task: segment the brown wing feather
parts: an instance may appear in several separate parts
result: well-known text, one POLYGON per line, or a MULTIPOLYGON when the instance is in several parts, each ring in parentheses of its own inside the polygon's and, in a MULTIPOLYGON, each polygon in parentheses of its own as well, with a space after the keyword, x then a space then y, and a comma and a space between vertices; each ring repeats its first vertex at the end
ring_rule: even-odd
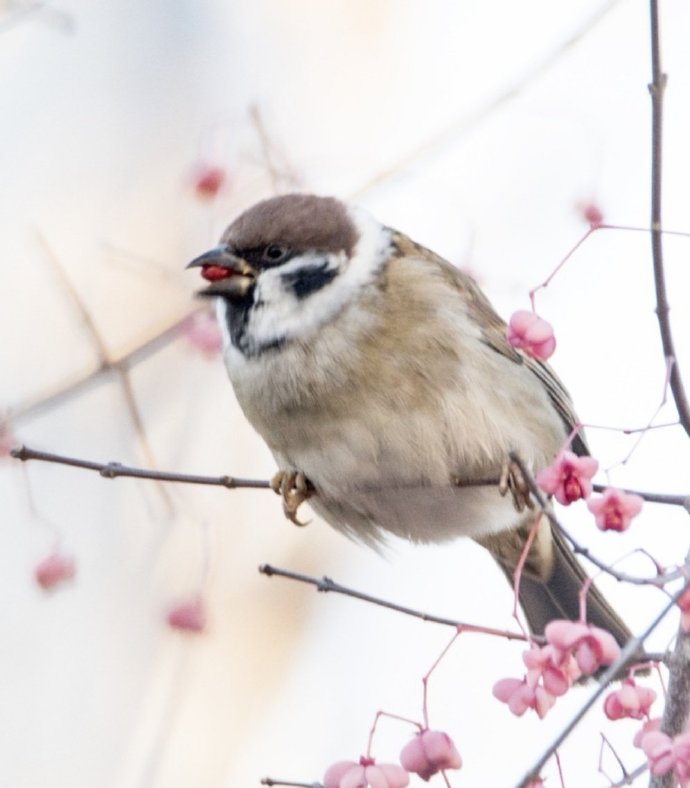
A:
MULTIPOLYGON (((485 343, 494 350, 515 363, 524 365, 538 377, 546 390, 555 409, 563 421, 568 435, 579 422, 569 394, 551 367, 546 363, 527 356, 510 345, 506 338, 506 323, 495 311, 486 297, 472 278, 435 253, 416 243, 401 233, 393 232, 393 244, 404 256, 417 254, 437 265, 443 274, 461 294, 470 314, 481 329, 485 343)), ((581 432, 573 438, 572 447, 576 454, 581 455, 589 454, 586 442, 581 432)))

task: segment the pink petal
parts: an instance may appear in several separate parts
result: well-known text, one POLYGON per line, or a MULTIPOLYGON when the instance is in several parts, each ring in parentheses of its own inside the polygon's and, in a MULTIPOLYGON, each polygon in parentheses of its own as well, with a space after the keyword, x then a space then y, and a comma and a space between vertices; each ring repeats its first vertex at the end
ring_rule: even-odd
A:
POLYGON ((627 716, 619 700, 617 692, 613 692, 606 696, 603 707, 605 715, 611 720, 617 720, 627 716))
POLYGON ((215 197, 226 182, 226 170, 218 165, 200 164, 196 166, 195 171, 192 177, 194 191, 199 199, 209 200, 215 197))
POLYGON ((366 788, 371 785, 367 779, 366 771, 368 767, 357 764, 350 768, 341 778, 339 784, 334 788, 366 788))
POLYGON ((565 652, 569 651, 583 638, 589 634, 589 629, 585 623, 566 620, 553 620, 545 628, 544 634, 549 644, 553 645, 557 649, 565 652))
POLYGON ((74 577, 76 571, 75 562, 73 557, 56 551, 51 554, 38 563, 34 569, 34 576, 36 581, 43 589, 48 590, 74 577))
POLYGON ((219 327, 215 318, 211 313, 201 312, 190 316, 185 322, 183 329, 185 336, 192 345, 207 355, 211 356, 217 354, 220 350, 222 346, 222 339, 219 327))
POLYGON ((661 718, 654 718, 645 722, 640 730, 635 735, 633 741, 633 745, 639 748, 643 747, 643 741, 649 733, 654 733, 658 732, 661 724, 661 718))
POLYGON ((459 769, 462 765, 461 757, 452 739, 445 732, 427 730, 422 735, 423 744, 429 762, 435 766, 437 770, 454 769, 459 769))
POLYGON ((523 681, 515 678, 506 678, 500 680, 493 685, 492 693, 500 702, 508 703, 510 699, 515 693, 524 683, 523 681))
POLYGON ((409 785, 409 774, 400 765, 394 764, 377 764, 377 765, 366 767, 366 777, 371 788, 404 788, 409 785))
POLYGON ((194 632, 199 632, 203 631, 206 625, 206 617, 203 603, 199 598, 188 602, 182 603, 172 608, 167 615, 167 620, 170 627, 180 630, 194 632))
POLYGON ((348 772, 354 769, 360 769, 363 777, 363 768, 357 763, 353 761, 337 762, 328 767, 324 775, 323 780, 324 788, 340 788, 341 781, 348 772))
POLYGON ((543 681, 544 689, 550 694, 554 696, 559 697, 563 695, 567 692, 571 685, 569 681, 561 671, 556 668, 551 667, 545 669, 543 673, 543 681))

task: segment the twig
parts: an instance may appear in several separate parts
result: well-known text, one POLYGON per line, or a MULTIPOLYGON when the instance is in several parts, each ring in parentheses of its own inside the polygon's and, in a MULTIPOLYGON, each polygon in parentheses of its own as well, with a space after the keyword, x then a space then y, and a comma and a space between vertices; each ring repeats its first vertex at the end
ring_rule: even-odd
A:
MULTIPOLYGON (((17 459, 42 461, 101 471, 105 467, 109 472, 101 474, 109 479, 118 476, 127 476, 145 479, 175 481, 190 483, 226 486, 249 486, 259 488, 270 488, 269 480, 237 480, 249 483, 241 485, 226 485, 227 476, 215 477, 154 471, 122 465, 116 461, 104 464, 33 449, 27 446, 11 450, 11 455, 17 459), (118 473, 111 473, 111 469, 116 469, 118 473), (124 468, 127 472, 118 472, 124 468)), ((675 494, 655 493, 626 489, 622 491, 638 494, 647 501, 661 504, 680 506, 690 510, 690 496, 675 494)), ((461 480, 457 479, 453 481, 453 486, 461 487, 480 486, 498 486, 498 478, 485 479, 461 480)), ((545 507, 544 499, 535 486, 532 492, 538 502, 545 507)), ((529 472, 518 458, 515 458, 529 482, 531 478, 529 472)), ((420 484, 400 485, 399 489, 422 488, 420 484)), ((593 489, 598 492, 604 492, 606 485, 594 485, 593 489)), ((578 552, 587 553, 586 548, 578 548, 578 552)), ((143 347, 136 352, 144 351, 143 347)), ((372 487, 367 489, 376 490, 372 487)))
POLYGON ((265 480, 246 479, 228 476, 207 476, 152 470, 126 466, 117 462, 101 463, 73 458, 36 450, 23 446, 19 448, 11 450, 11 456, 21 461, 36 460, 45 461, 95 471, 105 478, 112 479, 119 477, 126 477, 193 484, 222 486, 230 489, 241 488, 269 488, 269 482, 265 480))
POLYGON ((285 786, 293 788, 325 788, 322 784, 318 782, 307 783, 278 780, 269 777, 261 778, 260 784, 267 786, 285 786))
POLYGON ((594 704, 606 690, 609 683, 614 680, 624 667, 643 646, 644 642, 655 629, 666 615, 675 605, 680 596, 690 587, 690 582, 673 596, 647 627, 641 635, 631 638, 622 650, 618 659, 608 667, 606 671, 598 678, 599 684, 592 694, 562 731, 517 784, 519 788, 525 788, 540 772, 553 753, 559 748, 577 726, 594 704))
POLYGON ((682 380, 671 329, 669 315, 670 310, 666 290, 663 255, 661 203, 662 191, 663 101, 668 76, 663 73, 661 63, 658 0, 650 0, 651 59, 652 73, 652 80, 648 87, 651 95, 652 109, 651 238, 657 316, 659 323, 662 346, 665 357, 673 362, 670 380, 671 389, 678 412, 680 423, 690 437, 690 405, 682 380))
MULTIPOLYGON (((456 620, 416 610, 363 593, 341 585, 326 576, 318 578, 264 564, 259 567, 259 572, 269 577, 278 576, 315 586, 319 592, 332 592, 341 594, 408 615, 425 621, 453 627, 463 632, 474 632, 502 637, 511 640, 527 641, 526 637, 521 633, 470 624, 456 620)), ((531 640, 538 641, 542 639, 533 636, 531 640)))

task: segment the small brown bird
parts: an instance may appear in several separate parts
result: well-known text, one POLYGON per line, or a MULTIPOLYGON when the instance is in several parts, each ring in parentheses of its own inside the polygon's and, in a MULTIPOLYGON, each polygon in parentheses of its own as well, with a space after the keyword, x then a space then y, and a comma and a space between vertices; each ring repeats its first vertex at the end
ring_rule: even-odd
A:
MULTIPOLYGON (((510 580, 536 515, 523 509, 526 497, 518 475, 509 472, 508 453, 516 449, 532 470, 548 466, 576 422, 568 394, 549 366, 514 349, 506 340, 505 325, 473 280, 437 255, 368 215, 333 198, 291 194, 262 201, 239 216, 224 233, 219 246, 191 262, 210 283, 200 294, 215 297, 224 341, 224 360, 238 400, 247 417, 271 449, 279 468, 273 487, 282 494, 286 514, 294 519, 297 506, 309 495, 311 507, 337 530, 375 547, 390 533, 418 543, 442 542, 467 535, 488 549, 510 580), (471 485, 472 480, 503 479, 503 486, 471 485)), ((542 517, 522 575, 519 597, 531 629, 539 634, 553 618, 578 619, 578 594, 586 575, 563 537, 542 517)), ((595 587, 588 594, 588 621, 609 631, 623 644, 630 632, 595 587)), ((571 447, 578 454, 588 453, 583 439, 577 435, 571 447)))

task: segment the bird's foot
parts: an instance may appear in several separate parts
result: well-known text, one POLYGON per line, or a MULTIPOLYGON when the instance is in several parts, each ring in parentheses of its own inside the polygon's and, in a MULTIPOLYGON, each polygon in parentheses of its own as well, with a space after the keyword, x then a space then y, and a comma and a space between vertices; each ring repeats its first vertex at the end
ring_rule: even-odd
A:
POLYGON ((299 526, 307 525, 309 521, 303 522, 297 519, 297 511, 299 506, 313 494, 313 486, 302 472, 291 470, 279 470, 272 478, 270 482, 271 489, 282 497, 283 511, 287 519, 299 526))
POLYGON ((518 465, 508 458, 502 467, 499 482, 499 493, 503 496, 510 493, 515 508, 517 512, 521 512, 526 509, 534 509, 534 503, 530 496, 529 488, 525 479, 518 465))

